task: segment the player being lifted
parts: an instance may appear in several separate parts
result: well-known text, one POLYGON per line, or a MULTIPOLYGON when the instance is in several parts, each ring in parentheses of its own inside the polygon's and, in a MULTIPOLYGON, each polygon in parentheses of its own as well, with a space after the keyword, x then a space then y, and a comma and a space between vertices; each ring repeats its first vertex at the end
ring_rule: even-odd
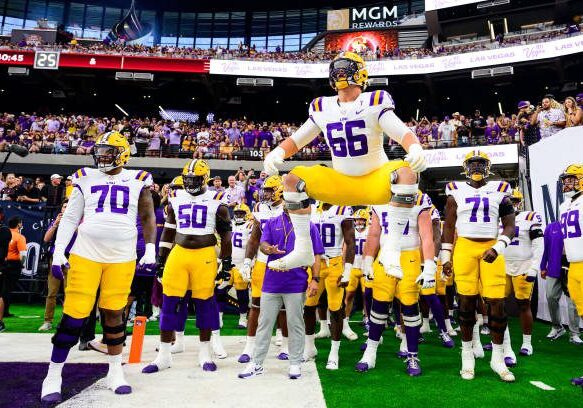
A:
POLYGON ((219 309, 214 295, 215 279, 230 281, 230 271, 232 267, 231 252, 231 222, 227 207, 219 200, 215 198, 217 193, 206 189, 210 176, 210 169, 206 161, 194 159, 183 168, 182 174, 184 189, 175 191, 170 195, 166 221, 159 246, 159 265, 164 265, 162 278, 163 298, 160 320, 160 343, 158 355, 154 361, 143 368, 142 372, 148 374, 166 369, 172 366, 171 345, 174 332, 179 326, 183 327, 181 320, 181 309, 188 306, 183 300, 187 291, 190 291, 196 311, 196 325, 200 331, 199 363, 204 371, 216 371, 216 363, 211 359, 210 344, 212 330, 219 330, 219 309), (217 242, 215 232, 220 236, 221 246, 220 256, 222 268, 217 276, 217 259, 215 249, 217 242))
MULTIPOLYGON (((254 224, 245 252, 245 258, 240 270, 243 279, 251 282, 251 306, 248 319, 246 344, 244 349, 238 360, 241 363, 247 363, 251 361, 252 355, 255 345, 255 337, 258 325, 258 320, 260 309, 260 305, 261 291, 266 270, 267 255, 258 250, 262 233, 262 228, 269 219, 280 215, 283 211, 283 186, 281 176, 274 175, 266 178, 262 187, 261 200, 254 208, 253 216, 255 220, 254 224), (257 258, 252 270, 252 261, 256 255, 257 258)), ((283 348, 285 352, 285 344, 283 348)))
POLYGON ((357 288, 360 284, 364 294, 363 299, 364 307, 363 313, 365 318, 368 318, 372 300, 372 282, 364 277, 362 269, 363 255, 363 251, 368 232, 368 227, 370 216, 368 209, 361 209, 356 211, 353 217, 354 221, 355 239, 355 256, 349 282, 346 288, 345 307, 345 317, 342 330, 343 335, 350 340, 356 340, 359 336, 349 327, 349 321, 357 288))
POLYGON ((307 299, 304 314, 306 333, 304 353, 304 360, 314 359, 317 354, 315 343, 316 310, 321 295, 326 289, 327 302, 330 313, 331 348, 326 367, 330 370, 337 370, 339 363, 339 348, 343 328, 344 310, 343 306, 344 298, 344 289, 349 282, 355 255, 355 236, 351 208, 343 206, 335 206, 325 203, 320 203, 316 210, 312 211, 311 220, 319 230, 325 252, 320 263, 320 278, 318 282, 318 291, 316 295, 307 299), (344 263, 342 254, 345 248, 344 263))
POLYGON ((238 204, 233 211, 232 242, 232 257, 234 267, 231 276, 231 282, 235 287, 239 308, 239 320, 237 328, 247 329, 247 314, 249 307, 249 297, 248 282, 244 280, 240 273, 240 269, 244 262, 246 249, 254 224, 251 220, 251 213, 249 207, 245 204, 238 204))
MULTIPOLYGON (((391 304, 396 295, 401 303, 401 316, 403 321, 406 346, 406 371, 411 376, 419 376, 421 372, 418 356, 418 347, 422 320, 418 304, 420 288, 431 288, 435 286, 435 275, 437 267, 435 261, 435 249, 433 237, 433 227, 430 216, 431 200, 427 195, 419 192, 405 229, 401 238, 401 256, 400 260, 404 276, 400 279, 382 273, 383 268, 377 255, 381 253, 389 237, 391 223, 395 222, 390 216, 389 205, 373 206, 373 217, 364 251, 364 260, 365 270, 370 278, 371 264, 374 275, 373 288, 373 298, 369 324, 369 336, 366 349, 362 358, 356 365, 356 371, 365 372, 375 367, 377 349, 384 329, 386 325, 391 304), (424 260, 422 272, 421 256, 424 260), (373 264, 375 257, 377 261, 373 264)), ((442 339, 451 341, 447 333, 441 332, 442 339)))
POLYGON ((131 394, 131 388, 124 378, 122 367, 122 350, 125 339, 125 326, 122 315, 126 304, 135 270, 137 233, 136 220, 139 214, 142 223, 145 242, 145 253, 139 263, 145 268, 151 270, 155 268, 156 260, 155 252, 156 228, 153 200, 149 188, 153 182, 152 176, 147 172, 139 170, 127 170, 123 168, 130 158, 130 147, 128 141, 118 132, 109 132, 99 137, 94 148, 94 157, 96 168, 82 168, 73 175, 73 191, 59 225, 53 258, 52 275, 63 280, 62 267, 70 265, 62 319, 52 339, 53 347, 48 373, 42 384, 41 401, 49 403, 61 402, 61 372, 69 351, 78 341, 83 323, 93 309, 97 291, 100 291, 98 303, 101 312, 104 337, 108 350, 109 369, 107 376, 107 386, 117 394, 131 394), (65 249, 77 229, 77 238, 71 250, 69 261, 65 256, 65 249))
MULTIPOLYGON (((570 296, 576 306, 578 314, 583 317, 583 238, 582 234, 583 228, 583 164, 572 164, 566 168, 560 177, 563 187, 563 193, 565 201, 561 205, 559 210, 566 257, 569 262, 568 281, 567 285, 570 296)), ((573 385, 583 386, 583 376, 571 380, 573 385)))
POLYGON ((336 205, 382 205, 390 203, 389 215, 394 221, 389 227, 388 239, 380 256, 386 273, 398 277, 402 276, 399 241, 406 224, 417 193, 418 174, 427 168, 422 147, 414 133, 395 115, 393 99, 386 91, 364 92, 368 83, 368 73, 362 58, 354 53, 346 52, 338 55, 330 64, 329 77, 331 87, 338 92, 336 96, 316 98, 310 105, 309 118, 297 131, 266 156, 264 165, 267 173, 276 174, 286 158, 292 156, 323 132, 331 151, 333 168, 321 166, 297 166, 284 179, 284 197, 296 235, 295 249, 282 258, 272 261, 271 268, 283 270, 312 265, 314 259, 309 232, 310 212, 309 198, 336 205), (405 160, 389 161, 382 147, 385 133, 404 148, 407 153, 405 160))
POLYGON ((462 335, 462 367, 460 373, 463 379, 470 380, 474 378, 475 363, 472 342, 473 335, 479 336, 476 324, 476 307, 478 298, 481 294, 487 306, 489 326, 492 338, 492 353, 490 365, 503 381, 513 382, 516 378, 505 366, 503 340, 507 324, 504 299, 505 295, 506 277, 503 253, 513 239, 515 231, 515 220, 514 209, 510 200, 511 186, 505 181, 486 181, 490 174, 491 162, 484 152, 473 150, 466 155, 463 164, 464 174, 470 179, 468 183, 452 182, 446 186, 446 216, 443 231, 441 258, 445 274, 449 276, 453 268, 460 301, 459 317, 462 335), (453 265, 451 261, 452 256, 454 236, 457 232, 453 265), (502 225, 502 233, 498 232, 500 221, 502 225))
MULTIPOLYGON (((504 253, 506 264, 506 298, 513 292, 517 301, 520 312, 520 318, 523 335, 523 341, 520 350, 521 355, 529 356, 533 354, 533 349, 531 341, 533 319, 530 301, 535 281, 540 271, 540 267, 544 249, 544 243, 541 216, 534 212, 522 211, 523 195, 518 189, 513 189, 511 199, 515 212, 515 237, 504 253)), ((506 365, 510 367, 516 365, 516 357, 511 345, 509 330, 507 327, 504 336, 504 354, 506 365)))

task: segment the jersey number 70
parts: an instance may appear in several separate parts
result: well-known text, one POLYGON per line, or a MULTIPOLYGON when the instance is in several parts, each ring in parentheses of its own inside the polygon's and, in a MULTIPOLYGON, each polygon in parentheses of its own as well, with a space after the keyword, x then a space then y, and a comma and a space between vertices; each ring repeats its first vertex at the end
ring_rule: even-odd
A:
POLYGON ((332 155, 336 157, 354 157, 366 155, 368 152, 368 146, 367 135, 357 131, 366 128, 366 124, 364 120, 356 120, 344 123, 340 122, 329 123, 326 128, 326 136, 332 151, 332 155))

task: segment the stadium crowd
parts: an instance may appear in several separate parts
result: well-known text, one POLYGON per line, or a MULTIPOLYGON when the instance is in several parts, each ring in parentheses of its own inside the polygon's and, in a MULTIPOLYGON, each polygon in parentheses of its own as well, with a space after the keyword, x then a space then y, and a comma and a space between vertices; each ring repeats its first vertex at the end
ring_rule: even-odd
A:
MULTIPOLYGON (((228 59, 249 59, 265 61, 286 62, 315 62, 330 61, 340 50, 286 52, 279 46, 273 51, 269 51, 258 49, 254 46, 249 47, 241 43, 230 49, 220 46, 208 49, 164 45, 150 46, 134 43, 85 42, 75 39, 67 44, 51 44, 45 45, 29 44, 25 41, 15 44, 7 40, 0 42, 0 49, 26 49, 30 50, 45 49, 58 50, 65 53, 111 54, 177 58, 209 59, 213 58, 228 59)), ((522 34, 518 33, 505 36, 499 34, 495 40, 469 40, 459 43, 452 42, 437 44, 431 48, 400 48, 367 50, 362 56, 367 60, 382 59, 411 59, 428 58, 488 49, 543 42, 562 37, 580 34, 581 29, 580 25, 574 24, 563 28, 557 28, 540 32, 522 34)))

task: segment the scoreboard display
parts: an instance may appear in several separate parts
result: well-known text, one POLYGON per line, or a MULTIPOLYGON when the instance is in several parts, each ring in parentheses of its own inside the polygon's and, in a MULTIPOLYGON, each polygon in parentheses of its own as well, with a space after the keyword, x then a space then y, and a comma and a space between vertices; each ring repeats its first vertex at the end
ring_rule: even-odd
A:
POLYGON ((58 51, 36 51, 34 59, 34 69, 45 70, 57 70, 59 66, 60 52, 58 51))

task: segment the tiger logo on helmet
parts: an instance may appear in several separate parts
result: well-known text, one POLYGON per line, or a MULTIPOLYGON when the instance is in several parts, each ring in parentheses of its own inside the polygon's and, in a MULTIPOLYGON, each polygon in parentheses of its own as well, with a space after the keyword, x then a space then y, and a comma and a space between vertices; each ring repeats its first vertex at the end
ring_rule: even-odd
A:
POLYGON ((262 201, 270 202, 275 203, 279 201, 283 198, 283 181, 281 176, 277 175, 272 175, 265 179, 262 188, 262 201))
POLYGON ((489 158, 485 152, 477 150, 472 150, 471 152, 467 153, 464 159, 463 164, 464 173, 466 177, 472 180, 477 182, 481 181, 485 179, 491 175, 491 162, 489 158))
POLYGON ((191 195, 203 194, 210 179, 210 167, 206 161, 201 159, 194 159, 187 163, 184 167, 181 174, 184 188, 191 195))
POLYGON ((128 140, 118 132, 112 131, 99 136, 94 147, 93 156, 96 167, 101 171, 106 173, 113 170, 126 165, 130 158, 130 146, 128 140))
POLYGON ((233 219, 235 222, 235 224, 240 225, 246 222, 251 214, 250 208, 246 205, 246 204, 243 203, 236 205, 233 210, 233 219))
POLYGON ((365 230, 370 220, 370 214, 368 210, 366 209, 360 209, 355 212, 355 213, 353 217, 355 225, 355 229, 360 232, 365 230))
POLYGON ((357 54, 353 52, 342 52, 334 58, 329 67, 329 82, 331 87, 337 91, 346 88, 351 85, 356 85, 361 87, 363 91, 365 90, 368 85, 368 72, 364 60, 357 54))
POLYGON ((570 164, 560 176, 560 180, 563 186, 563 192, 565 196, 571 198, 583 191, 583 164, 570 164))

